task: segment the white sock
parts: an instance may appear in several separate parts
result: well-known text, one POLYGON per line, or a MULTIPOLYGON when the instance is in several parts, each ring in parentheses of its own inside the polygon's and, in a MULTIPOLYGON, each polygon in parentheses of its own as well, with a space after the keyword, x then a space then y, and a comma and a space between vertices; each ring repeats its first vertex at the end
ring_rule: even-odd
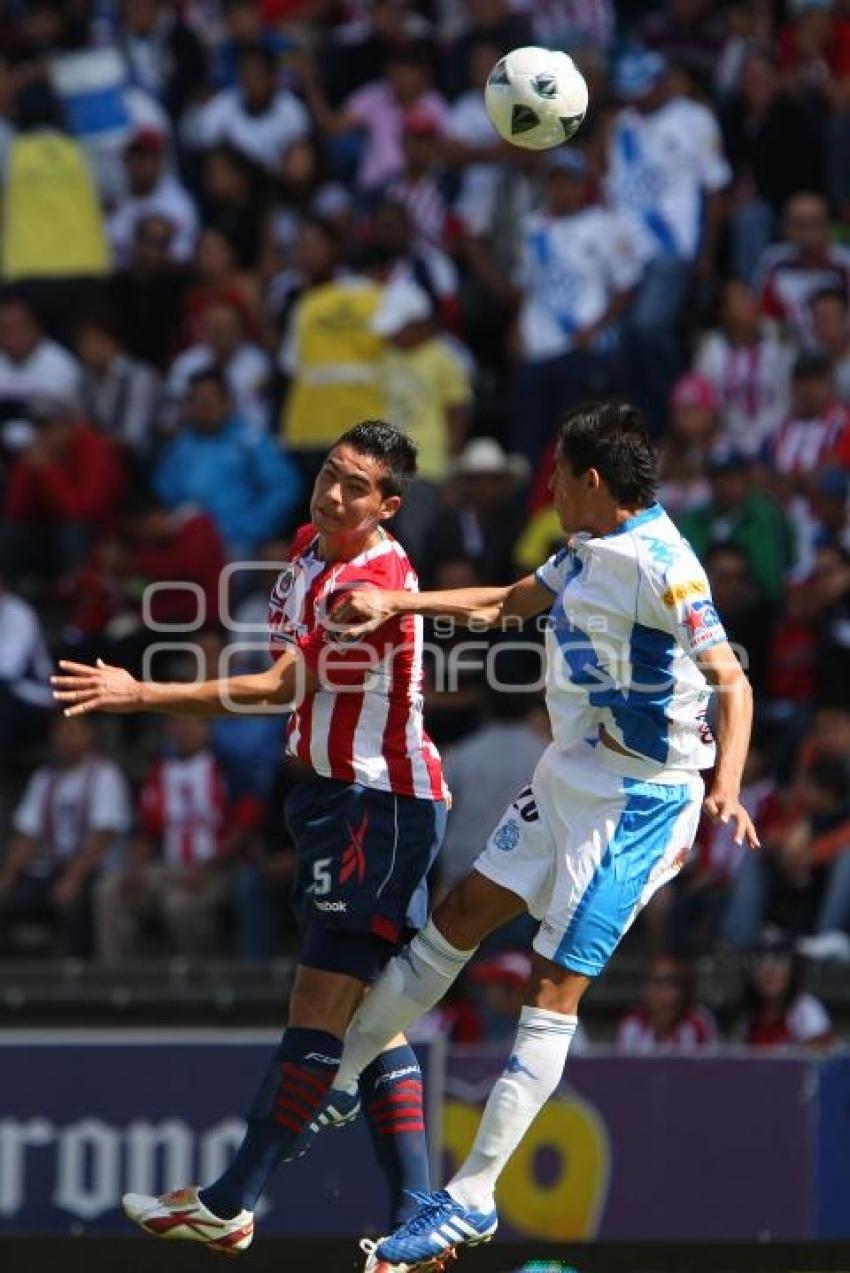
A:
POLYGON ((402 952, 391 960, 355 1015, 346 1034, 342 1059, 333 1087, 354 1094, 360 1074, 381 1052, 395 1035, 403 1032, 441 999, 474 953, 474 949, 467 951, 458 950, 445 939, 432 921, 428 920, 425 926, 402 952))
POLYGON ((495 1186, 499 1176, 537 1114, 559 1085, 578 1017, 527 1006, 522 1009, 515 1042, 509 1061, 489 1096, 473 1146, 466 1160, 446 1187, 451 1196, 467 1208, 485 1212, 493 1209, 495 1186))

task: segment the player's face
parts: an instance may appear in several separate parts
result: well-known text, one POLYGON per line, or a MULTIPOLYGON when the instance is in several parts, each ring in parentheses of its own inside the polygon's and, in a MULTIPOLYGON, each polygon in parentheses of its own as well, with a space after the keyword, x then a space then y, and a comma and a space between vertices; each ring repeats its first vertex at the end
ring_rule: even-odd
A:
POLYGON ((368 536, 383 522, 396 512, 401 502, 399 496, 384 496, 381 483, 385 476, 384 464, 375 457, 363 454, 346 445, 334 447, 327 457, 316 479, 310 505, 312 521, 322 534, 345 540, 368 536))
POLYGON ((594 471, 590 470, 580 475, 575 475, 568 461, 558 458, 549 486, 562 528, 567 535, 586 530, 592 531, 596 529, 593 514, 596 491, 596 485, 591 476, 594 471))

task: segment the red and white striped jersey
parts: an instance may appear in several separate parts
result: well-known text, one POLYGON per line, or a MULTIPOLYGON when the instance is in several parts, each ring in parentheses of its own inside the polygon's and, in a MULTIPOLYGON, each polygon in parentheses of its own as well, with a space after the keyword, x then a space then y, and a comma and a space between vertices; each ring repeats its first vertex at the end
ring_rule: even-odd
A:
POLYGON ((659 1036, 644 1008, 637 1008, 625 1016, 618 1026, 616 1045, 619 1051, 634 1054, 673 1053, 689 1052, 714 1045, 717 1040, 717 1026, 712 1014, 704 1007, 696 1005, 681 1018, 667 1035, 659 1036))
POLYGON ((768 444, 768 464, 776 471, 783 474, 804 474, 812 472, 834 459, 844 446, 850 425, 850 415, 842 404, 835 401, 819 416, 807 419, 790 417, 781 425, 768 444))
POLYGON ((187 866, 202 864, 218 857, 222 836, 228 821, 228 797, 221 772, 212 751, 204 750, 187 757, 169 757, 154 764, 145 781, 140 797, 139 821, 142 831, 161 844, 161 860, 168 865, 187 866))
POLYGON ((786 324, 794 336, 804 344, 811 346, 814 342, 810 304, 812 297, 821 290, 837 290, 850 300, 850 250, 841 245, 830 244, 820 261, 813 264, 803 260, 797 248, 788 242, 766 248, 760 261, 754 286, 759 296, 761 309, 765 314, 786 324))
POLYGON ((319 556, 318 532, 310 523, 297 532, 287 566, 272 589, 269 614, 270 651, 273 659, 296 647, 323 687, 306 697, 290 717, 286 750, 324 776, 423 799, 443 800, 446 795, 439 752, 424 731, 422 691, 423 620, 419 615, 395 616, 356 644, 342 642, 325 623, 334 604, 344 593, 359 586, 417 591, 418 579, 401 545, 384 531, 379 542, 348 562, 327 562, 319 556))

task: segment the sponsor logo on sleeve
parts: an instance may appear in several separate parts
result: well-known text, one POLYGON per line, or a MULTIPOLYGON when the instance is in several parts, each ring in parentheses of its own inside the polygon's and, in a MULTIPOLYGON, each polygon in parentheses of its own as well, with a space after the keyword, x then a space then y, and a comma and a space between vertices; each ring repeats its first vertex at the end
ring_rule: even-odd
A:
POLYGON ((667 607, 675 607, 678 603, 687 601, 690 597, 708 597, 704 581, 695 579, 672 584, 667 589, 662 595, 662 600, 667 607))
POLYGON ((692 602, 686 607, 683 622, 688 632, 691 651, 696 651, 725 637, 725 633, 716 610, 712 602, 707 600, 692 602))

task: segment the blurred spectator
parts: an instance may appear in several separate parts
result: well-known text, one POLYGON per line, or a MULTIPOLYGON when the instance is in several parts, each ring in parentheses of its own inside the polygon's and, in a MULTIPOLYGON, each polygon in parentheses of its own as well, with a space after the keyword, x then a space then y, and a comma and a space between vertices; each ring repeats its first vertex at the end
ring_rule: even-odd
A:
POLYGON ((415 108, 404 115, 402 133, 402 167, 400 173, 387 187, 387 197, 406 208, 415 237, 436 244, 442 242, 447 212, 447 200, 445 188, 445 175, 440 160, 440 123, 433 114, 415 108))
POLYGON ((716 608, 721 616, 729 640, 742 662, 756 692, 763 691, 766 685, 768 660, 776 614, 776 609, 767 603, 752 575, 747 555, 742 547, 730 541, 725 543, 716 543, 705 552, 704 562, 716 608))
POLYGON ((270 436, 257 433, 236 411, 225 379, 219 370, 198 371, 191 377, 183 409, 181 427, 156 464, 153 482, 155 491, 169 508, 192 502, 211 514, 232 558, 254 552, 258 545, 283 529, 298 497, 300 483, 293 465, 270 436))
POLYGON ((273 363, 264 348, 246 338, 245 320, 241 306, 223 301, 211 301, 204 309, 199 321, 200 340, 177 356, 171 366, 165 388, 166 405, 162 414, 162 423, 168 428, 179 414, 192 378, 201 371, 217 370, 226 381, 234 407, 246 424, 260 436, 268 433, 270 422, 270 395, 273 363))
POLYGON ((452 260, 443 249, 424 240, 415 238, 414 227, 407 209, 398 201, 387 198, 378 204, 369 218, 366 245, 362 256, 374 266, 375 273, 387 282, 413 281, 427 292, 437 313, 447 328, 456 329, 458 320, 457 295, 459 288, 458 273, 452 260))
POLYGON ((305 106, 289 91, 276 86, 276 54, 266 44, 242 45, 237 54, 238 87, 224 89, 199 109, 184 129, 185 139, 190 146, 202 150, 225 144, 231 146, 268 173, 278 173, 289 147, 309 133, 310 121, 305 106))
POLYGON ((115 763, 98 753, 93 721, 85 717, 70 719, 61 716, 55 720, 51 734, 51 759, 33 773, 12 818, 13 835, 0 865, 0 940, 10 944, 16 927, 25 921, 47 921, 57 930, 67 954, 82 956, 91 953, 90 892, 100 868, 107 866, 131 824, 129 793, 125 777, 115 763))
POLYGON ((231 145, 223 144, 208 149, 203 156, 200 175, 200 203, 203 224, 225 236, 240 266, 244 269, 255 268, 259 256, 265 207, 263 193, 266 177, 254 163, 231 145))
POLYGON ((238 311, 241 316, 246 338, 255 343, 260 336, 262 321, 259 291, 256 278, 251 272, 240 269, 233 249, 227 236, 218 229, 207 228, 201 234, 195 251, 193 278, 185 299, 186 334, 190 344, 204 339, 204 317, 210 308, 219 305, 238 311))
POLYGON ((659 430, 669 387, 683 360, 676 325, 694 276, 707 277, 712 270, 721 211, 720 194, 732 176, 723 153, 717 120, 704 105, 676 94, 662 55, 645 50, 625 54, 617 64, 615 82, 617 94, 626 105, 613 122, 608 143, 607 197, 612 208, 633 220, 636 234, 649 235, 653 250, 628 316, 629 372, 633 390, 648 411, 653 428, 659 430))
POLYGON ((190 503, 170 511, 145 490, 132 490, 122 509, 122 534, 102 538, 77 572, 64 579, 58 592, 70 607, 63 633, 65 647, 78 662, 102 655, 109 662, 140 671, 143 653, 157 634, 145 625, 185 625, 193 630, 200 624, 215 624, 220 618, 219 581, 226 560, 222 541, 211 516, 190 503))
POLYGON ((569 405, 583 398, 603 394, 617 381, 617 323, 627 306, 642 269, 640 246, 626 221, 593 202, 588 163, 580 149, 562 146, 547 159, 546 203, 539 214, 530 214, 523 222, 523 254, 517 280, 523 294, 517 323, 519 362, 514 385, 515 401, 514 446, 534 464, 552 438, 559 415, 569 405))
POLYGON ((737 1028, 738 1038, 749 1047, 764 1048, 800 1046, 816 1049, 828 1047, 832 1041, 832 1025, 826 1009, 819 999, 801 989, 801 970, 786 936, 772 925, 764 929, 750 956, 743 1013, 737 1028))
MULTIPOLYGON (((831 701, 837 706, 850 705, 850 679, 847 674, 850 663, 850 551, 841 543, 827 540, 814 548, 808 574, 795 582, 795 586, 788 590, 787 612, 790 622, 806 625, 810 678, 809 691, 817 695, 818 701, 831 701)), ((843 506, 844 520, 842 540, 846 543, 847 534, 846 523, 847 483, 845 479, 840 490, 839 499, 843 506)), ((817 497, 823 509, 823 495, 821 491, 817 497)), ((828 473, 827 480, 834 481, 834 473, 828 473)))
MULTIPOLYGON (((460 9, 461 30, 449 44, 441 60, 441 75, 449 96, 454 99, 469 83, 475 47, 482 42, 497 46, 503 52, 535 43, 531 22, 532 15, 517 12, 519 5, 508 0, 468 0, 460 9)), ((531 7, 545 12, 547 5, 537 0, 531 7)))
POLYGON ((136 455, 144 456, 151 447, 151 436, 160 390, 159 378, 153 368, 130 357, 122 347, 114 317, 105 314, 89 316, 77 329, 76 348, 82 370, 76 394, 86 418, 104 433, 136 455))
POLYGON ((380 365, 380 378, 390 419, 406 431, 417 445, 418 477, 436 484, 446 478, 450 457, 456 457, 462 448, 472 396, 468 358, 457 344, 440 336, 436 330, 429 296, 414 283, 401 281, 388 287, 372 320, 372 328, 388 345, 380 365))
POLYGON ((53 665, 37 613, 25 600, 6 588, 0 578, 0 759, 5 766, 13 755, 29 745, 42 741, 52 714, 53 704, 49 683, 53 665))
POLYGON ((678 379, 671 392, 669 424, 666 434, 658 449, 659 463, 659 499, 672 517, 676 518, 688 509, 700 506, 711 495, 707 475, 708 457, 717 434, 717 401, 712 383, 698 372, 690 372, 678 379))
POLYGON ((444 98, 432 88, 431 51, 426 45, 416 42, 388 47, 383 77, 355 91, 338 112, 331 109, 321 89, 316 64, 309 58, 302 58, 302 83, 305 99, 320 130, 330 136, 360 131, 364 136, 357 177, 357 185, 363 194, 375 194, 403 170, 402 135, 405 116, 414 110, 432 119, 439 132, 443 131, 448 111, 444 98))
POLYGON ((717 1027, 711 1012, 696 1001, 694 970, 687 962, 665 955, 659 955, 652 960, 645 979, 641 1006, 628 1013, 618 1025, 616 1044, 618 1051, 631 1054, 688 1053, 714 1046, 717 1038, 717 1027))
POLYGON ((764 458, 771 475, 773 488, 781 498, 789 501, 788 512, 799 534, 804 533, 803 525, 810 515, 807 496, 813 474, 831 461, 835 461, 850 437, 850 413, 836 398, 829 357, 815 352, 802 352, 793 366, 790 413, 765 445, 764 458))
POLYGON ((386 408, 379 382, 379 363, 385 343, 373 330, 372 323, 383 293, 377 281, 366 274, 341 274, 304 290, 292 309, 279 356, 280 367, 290 379, 282 411, 282 437, 287 449, 297 460, 310 485, 328 449, 339 435, 342 423, 381 416, 386 408))
POLYGON ((488 693, 486 719, 477 729, 448 750, 445 756, 446 781, 453 798, 452 815, 437 866, 440 891, 445 891, 462 878, 480 852, 494 824, 499 801, 530 779, 545 748, 550 740, 548 718, 542 705, 520 692, 492 692, 488 693))
POLYGON ((174 174, 167 170, 165 153, 166 139, 160 132, 149 126, 137 130, 130 138, 125 149, 125 162, 127 174, 127 193, 109 217, 108 232, 117 266, 124 267, 129 263, 137 225, 142 218, 153 215, 169 222, 174 229, 168 247, 170 260, 183 263, 191 258, 198 232, 198 216, 194 201, 185 187, 174 174))
POLYGON ((748 457, 722 445, 709 458, 708 470, 712 497, 701 506, 684 512, 678 520, 679 527, 699 557, 704 557, 712 545, 730 543, 739 547, 746 556, 751 574, 762 596, 770 601, 781 597, 785 572, 790 562, 788 532, 782 511, 772 498, 754 484, 752 463, 748 457))
POLYGON ((80 372, 78 363, 66 349, 46 336, 32 308, 23 298, 12 293, 0 294, 0 413, 7 418, 25 409, 28 403, 47 396, 70 403, 75 400, 80 372))
POLYGON ((590 50, 601 52, 609 49, 615 34, 617 17, 613 0, 593 0, 592 4, 581 0, 519 0, 516 8, 527 14, 532 25, 533 43, 556 49, 562 48, 579 57, 580 63, 585 63, 590 50))
POLYGON ((482 958, 470 964, 467 975, 467 983, 475 992, 475 1005, 480 1023, 480 1034, 476 1042, 487 1044, 508 1046, 515 1036, 516 1022, 523 1006, 531 973, 531 957, 522 950, 511 950, 482 958))
POLYGON ((772 240, 780 213, 788 200, 799 190, 822 191, 824 182, 823 142, 812 116, 798 98, 784 90, 774 56, 764 48, 752 47, 743 60, 738 93, 728 102, 724 115, 724 136, 726 149, 734 174, 731 222, 734 270, 745 282, 751 282, 762 254, 772 240))
POLYGON ((639 37, 646 46, 657 51, 678 68, 684 69, 703 90, 711 85, 717 61, 726 39, 726 11, 719 11, 710 0, 667 0, 666 4, 656 8, 637 26, 639 37))
POLYGON ((763 313, 785 324, 792 338, 806 345, 812 345, 814 337, 810 302, 815 294, 826 289, 835 290, 850 298, 850 249, 832 242, 828 205, 821 195, 803 192, 792 195, 785 206, 783 218, 784 242, 767 248, 758 265, 754 282, 763 313))
POLYGON ((721 286, 718 327, 706 333, 698 345, 693 367, 714 386, 723 436, 737 449, 750 456, 756 455, 787 413, 790 396, 790 375, 794 349, 780 339, 776 325, 761 316, 751 291, 741 280, 731 279, 721 286))
POLYGON ((268 48, 276 60, 292 47, 290 39, 282 32, 272 27, 259 0, 224 0, 221 5, 224 33, 215 46, 209 80, 217 89, 232 88, 237 84, 239 52, 243 47, 261 44, 268 48))
POLYGON ((174 230, 170 221, 156 215, 142 217, 136 224, 130 263, 127 268, 116 271, 109 280, 108 298, 116 314, 122 341, 129 354, 164 371, 177 348, 181 324, 183 299, 188 279, 186 273, 174 265, 170 258, 170 245, 174 230))
POLYGON ((443 510, 428 538, 429 548, 428 569, 433 571, 440 563, 467 559, 474 565, 479 581, 486 584, 502 583, 511 576, 511 548, 525 520, 519 494, 529 475, 529 466, 523 456, 506 454, 498 442, 491 438, 477 438, 468 443, 452 468, 456 489, 454 504, 443 510))
POLYGON ((206 73, 206 58, 201 40, 184 18, 179 7, 164 0, 122 0, 120 7, 119 46, 127 62, 132 81, 163 103, 172 118, 178 119, 187 105, 202 92, 206 73))
POLYGON ((114 522, 126 485, 126 471, 115 444, 102 435, 63 402, 43 401, 29 414, 38 421, 34 436, 11 468, 5 494, 3 513, 6 525, 0 524, 0 539, 6 576, 13 580, 26 571, 56 574, 79 565, 98 532, 114 522))
POLYGON ((17 117, 18 132, 8 149, 3 177, 3 215, 0 233, 0 275, 7 282, 36 280, 44 303, 52 302, 57 322, 62 320, 64 306, 70 299, 69 284, 74 284, 73 300, 78 305, 95 282, 109 271, 109 255, 103 216, 94 179, 82 148, 66 133, 60 105, 45 82, 34 81, 18 96, 17 117))
POLYGON ((97 885, 94 898, 98 957, 106 964, 115 964, 139 954, 140 924, 157 918, 164 925, 169 951, 190 957, 212 953, 219 945, 219 913, 230 895, 232 861, 257 824, 256 809, 251 803, 232 804, 220 770, 209 745, 209 724, 195 717, 170 717, 166 729, 172 751, 153 765, 146 778, 139 800, 139 836, 134 840, 127 868, 106 874, 97 885))
POLYGON ((833 383, 836 395, 845 406, 850 406, 850 322, 848 318, 848 295, 840 291, 827 290, 816 293, 811 299, 812 332, 816 347, 831 359, 833 383))

